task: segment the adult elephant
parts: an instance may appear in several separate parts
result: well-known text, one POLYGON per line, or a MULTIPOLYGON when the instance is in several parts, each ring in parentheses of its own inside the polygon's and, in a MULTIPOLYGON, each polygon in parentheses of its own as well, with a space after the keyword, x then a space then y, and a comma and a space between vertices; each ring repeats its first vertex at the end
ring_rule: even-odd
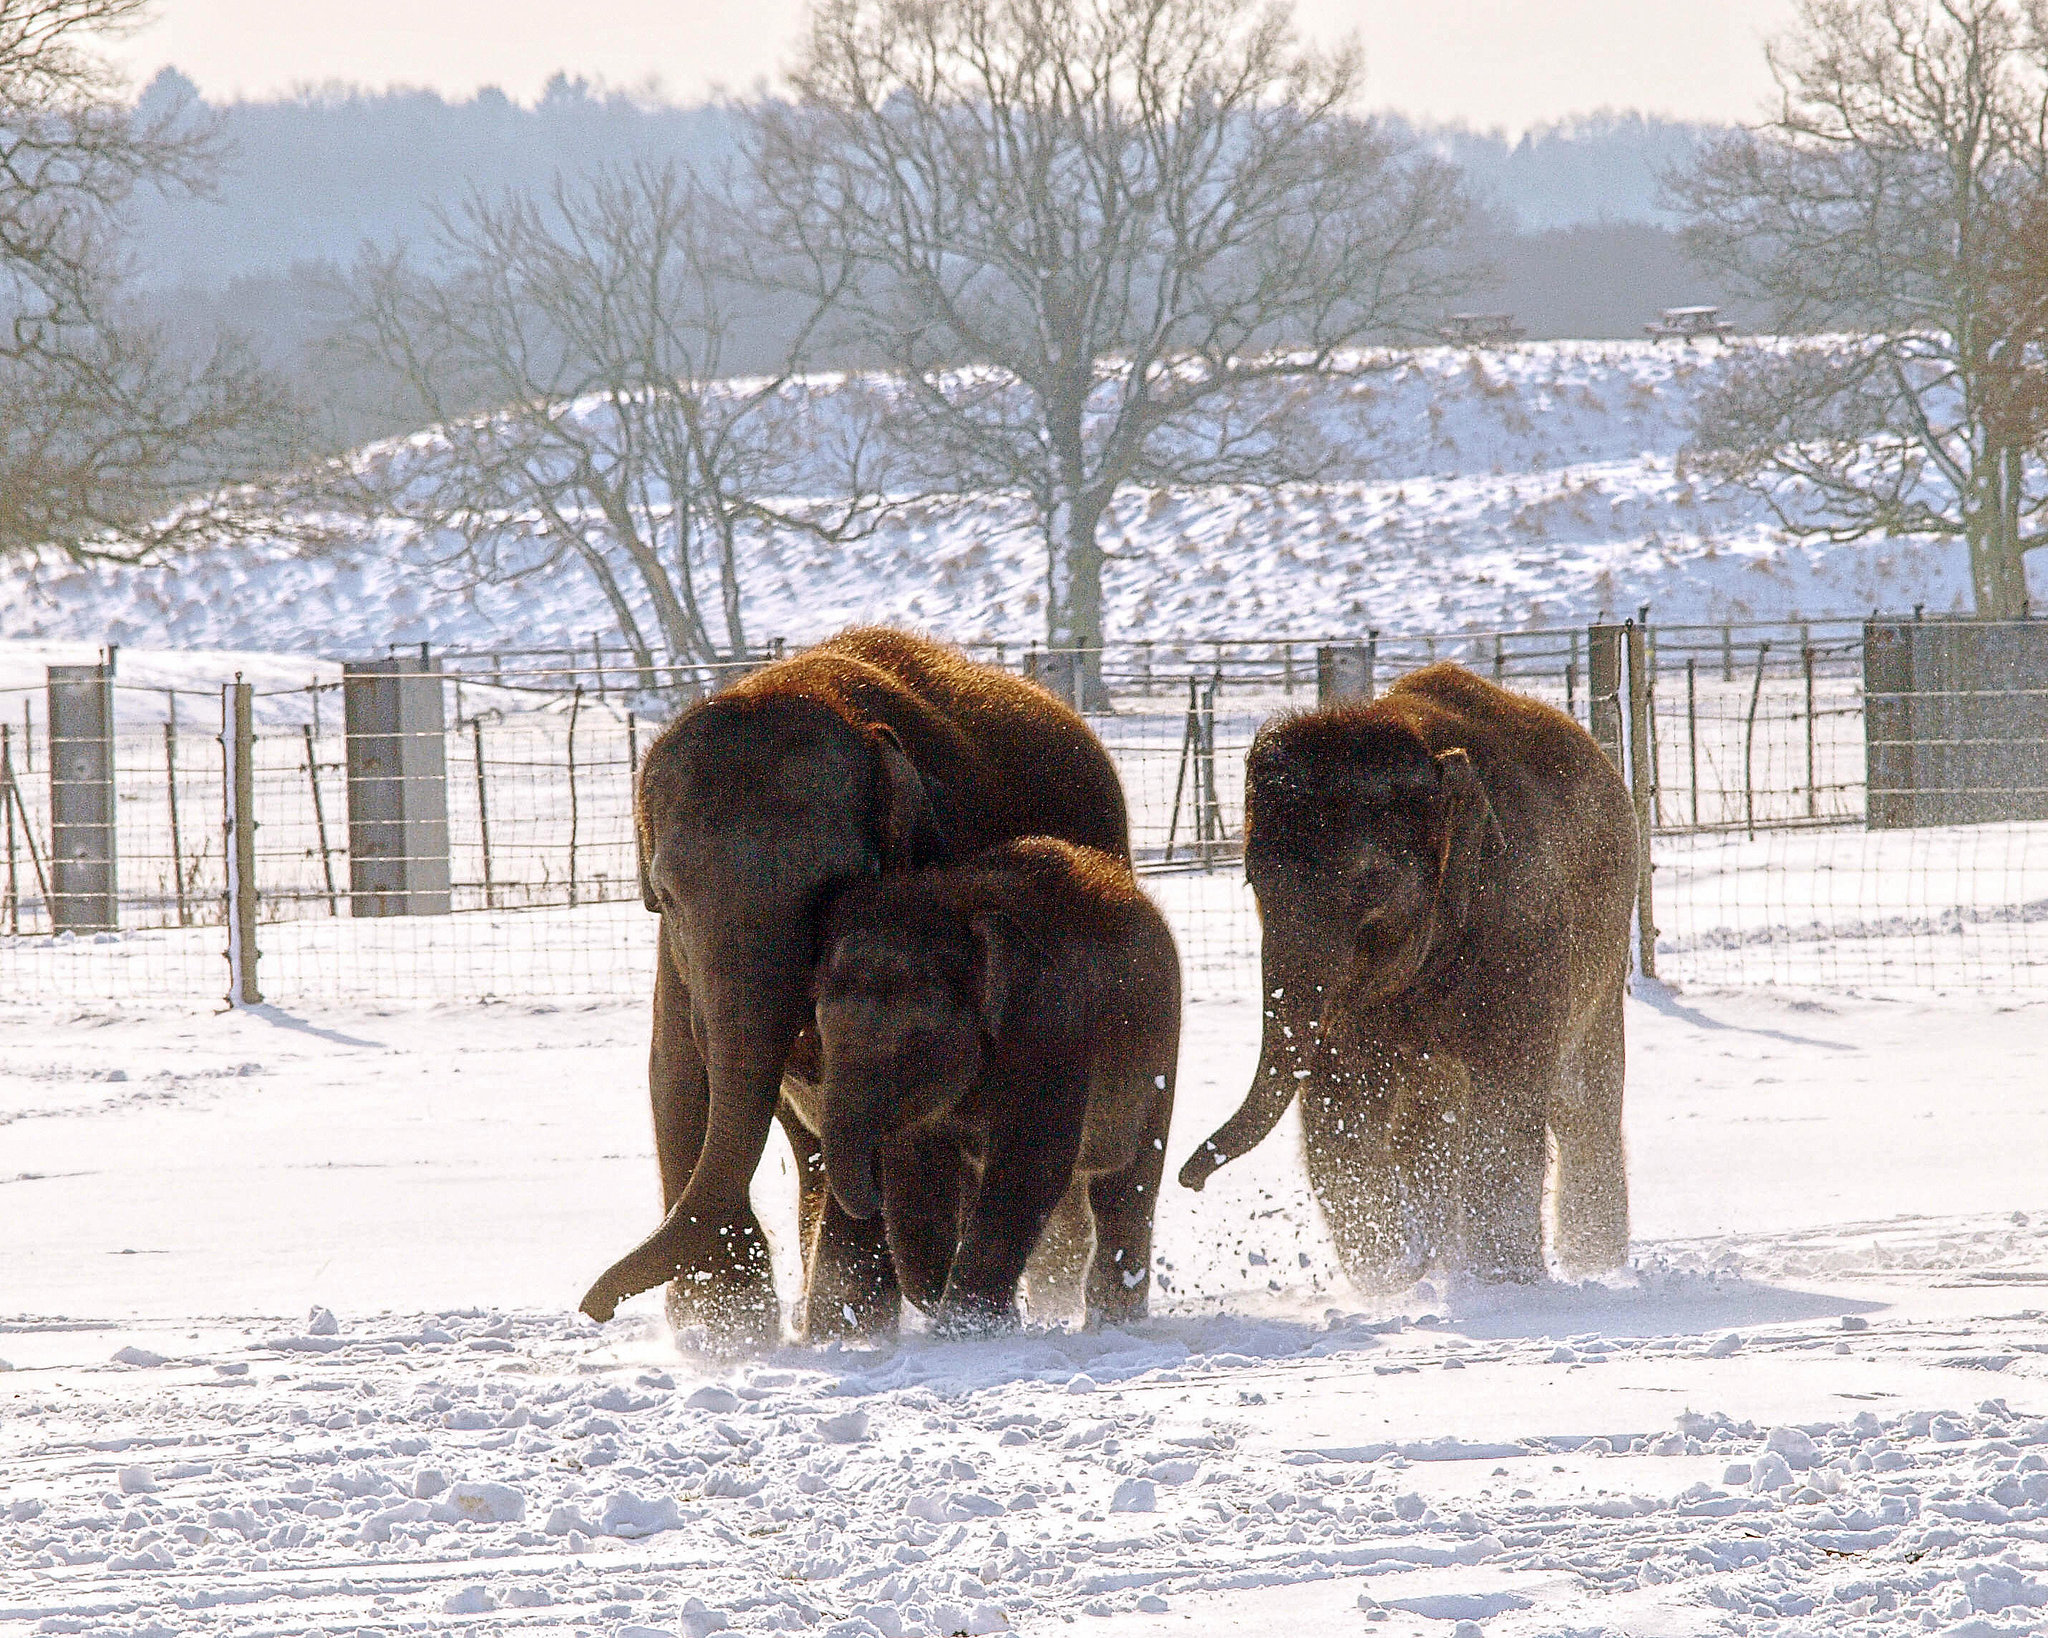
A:
POLYGON ((1349 1272, 1367 1287, 1401 1286, 1433 1264, 1461 1265, 1485 1279, 1530 1280, 1543 1273, 1546 1143, 1556 1152, 1554 1251, 1566 1266, 1588 1272, 1624 1261, 1629 1229, 1622 1129, 1623 1007, 1636 876, 1636 823, 1626 786, 1594 741, 1568 716, 1445 663, 1403 677, 1381 700, 1290 715, 1262 728, 1247 758, 1245 866, 1262 916, 1263 1042, 1254 1084, 1238 1113, 1188 1159, 1179 1177, 1190 1188, 1264 1137, 1299 1096, 1309 1177, 1349 1272))
MULTIPOLYGON (((648 907, 661 915, 649 1074, 665 1216, 657 1230, 597 1279, 581 1308, 601 1322, 627 1297, 667 1281, 671 1322, 704 1327, 719 1342, 746 1345, 774 1340, 779 1320, 766 1243, 748 1196, 786 1073, 815 1084, 818 1061, 810 992, 822 911, 836 888, 864 876, 952 861, 1025 834, 1054 836, 1130 860, 1125 803, 1114 767, 1083 719, 1040 687, 908 633, 863 627, 763 669, 685 712, 646 753, 636 795, 648 907)), ((881 1223, 849 1218, 827 1189, 816 1140, 786 1104, 782 1119, 803 1170, 799 1198, 806 1273, 805 1330, 813 1338, 888 1328, 898 1312, 898 1292, 881 1223)))

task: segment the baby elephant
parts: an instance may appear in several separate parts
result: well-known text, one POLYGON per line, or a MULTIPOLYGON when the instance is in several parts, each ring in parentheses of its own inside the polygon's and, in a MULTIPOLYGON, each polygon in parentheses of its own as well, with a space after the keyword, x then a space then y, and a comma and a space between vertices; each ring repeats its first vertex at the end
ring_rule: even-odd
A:
POLYGON ((1261 913, 1265 1025, 1258 1075, 1241 1108, 1182 1168, 1188 1188, 1265 1137, 1291 1102, 1299 1105, 1309 1180, 1349 1273, 1367 1288, 1401 1288, 1432 1266, 1462 1267, 1487 1280, 1536 1280, 1545 1273, 1545 1204, 1552 1219, 1549 1248, 1569 1271, 1596 1273, 1627 1260, 1628 1213, 1623 1134, 1624 1006, 1637 873, 1636 822, 1628 789, 1594 740, 1568 716, 1445 663, 1409 674, 1379 699, 1282 717, 1262 727, 1246 760, 1246 871, 1261 913))
MULTIPOLYGON (((1152 1224, 1172 1106, 1180 1017, 1178 957, 1170 931, 1122 863, 1100 852, 1046 837, 1005 843, 957 866, 883 875, 845 891, 829 909, 814 993, 822 1072, 800 1115, 821 1140, 825 1178, 840 1207, 859 1220, 882 1214, 899 1286, 945 1336, 1014 1329, 1018 1285, 1043 1235, 1048 1243, 1033 1266, 1034 1291, 1049 1262, 1077 1275, 1083 1266, 1088 1320, 1115 1324, 1147 1309, 1152 1224)), ((813 1291, 809 1300, 832 1302, 841 1294, 813 1291)))

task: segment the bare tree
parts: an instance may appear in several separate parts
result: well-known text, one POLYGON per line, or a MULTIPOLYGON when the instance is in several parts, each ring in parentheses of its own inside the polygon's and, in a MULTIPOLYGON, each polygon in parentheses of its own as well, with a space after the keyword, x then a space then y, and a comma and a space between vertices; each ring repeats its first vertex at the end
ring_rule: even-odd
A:
POLYGON ((153 326, 104 322, 68 336, 55 357, 0 362, 0 555, 52 546, 79 560, 127 561, 210 542, 260 535, 310 540, 323 533, 315 519, 290 514, 295 484, 280 475, 297 455, 298 406, 243 345, 227 337, 198 361, 182 355, 153 326))
POLYGON ((546 195, 475 196, 441 221, 425 267, 405 250, 365 253, 353 273, 353 313, 339 344, 390 371, 434 431, 391 447, 360 473, 370 506, 408 519, 447 543, 479 581, 515 581, 572 558, 588 572, 639 668, 691 666, 748 654, 740 542, 746 528, 795 528, 837 539, 868 525, 878 513, 874 451, 857 401, 819 409, 795 374, 813 325, 797 321, 780 370, 748 381, 723 379, 723 353, 750 289, 731 247, 730 210, 679 167, 645 165, 555 184, 546 195))
POLYGON ((1770 49, 1780 108, 1761 126, 1711 143, 1671 188, 1690 216, 1689 248, 1769 306, 1785 331, 1854 331, 1853 340, 1757 349, 1702 408, 1697 441, 1708 467, 1760 494, 1792 534, 1847 540, 1894 532, 1945 535, 1966 542, 1977 612, 1999 618, 2027 612, 2025 554, 2039 544, 2048 486, 2039 409, 2043 368, 2042 203, 2048 196, 2048 10, 2036 0, 1799 0, 1797 28, 1770 49))
POLYGON ((901 372, 912 443, 953 468, 958 488, 999 487, 1028 494, 1042 519, 1048 550, 1047 641, 1089 654, 1088 694, 1100 697, 1094 654, 1103 634, 1101 519, 1119 487, 1130 482, 1270 481, 1314 472, 1314 442, 1290 395, 1261 385, 1328 371, 1361 342, 1418 331, 1465 282, 1443 257, 1465 213, 1455 171, 1352 112, 1357 55, 1320 56, 1295 45, 1286 5, 1248 0, 817 0, 790 99, 754 109, 749 144, 756 203, 767 239, 808 266, 855 269, 838 306, 857 343, 901 372))
POLYGON ((119 77, 93 47, 144 20, 145 0, 0 0, 0 361, 0 553, 54 547, 81 556, 127 557, 255 525, 267 508, 225 484, 275 470, 293 452, 294 409, 244 347, 229 337, 192 358, 168 346, 160 332, 134 323, 122 304, 119 210, 141 186, 200 189, 218 158, 212 131, 175 104, 145 116, 122 99, 119 77))

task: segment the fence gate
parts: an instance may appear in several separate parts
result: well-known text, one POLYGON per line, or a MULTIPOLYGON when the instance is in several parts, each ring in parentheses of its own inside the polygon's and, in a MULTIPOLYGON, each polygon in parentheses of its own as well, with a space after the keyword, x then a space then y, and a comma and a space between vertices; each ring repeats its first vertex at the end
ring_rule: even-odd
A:
POLYGON ((47 673, 51 847, 50 913, 53 930, 115 930, 117 923, 116 808, 113 726, 113 666, 49 666, 47 673))
POLYGON ((439 661, 420 657, 343 664, 352 915, 359 917, 445 915, 451 911, 451 878, 442 675, 439 661))
POLYGON ((1869 829, 2048 820, 2048 621, 1899 620, 1865 623, 1864 674, 1869 829))

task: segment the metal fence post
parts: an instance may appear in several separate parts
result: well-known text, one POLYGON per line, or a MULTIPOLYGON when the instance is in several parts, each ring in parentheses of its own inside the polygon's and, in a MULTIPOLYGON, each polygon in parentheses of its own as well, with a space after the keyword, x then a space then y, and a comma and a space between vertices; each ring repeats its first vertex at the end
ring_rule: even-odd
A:
MULTIPOLYGON (((1173 799, 1163 857, 1165 863, 1172 863, 1183 797, 1186 789, 1191 759, 1198 758, 1200 726, 1198 684, 1196 676, 1191 673, 1188 680, 1188 696, 1173 799)), ((1194 799, 1197 816, 1196 833, 1199 840, 1199 812, 1202 799, 1197 768, 1197 785, 1194 799)))
POLYGON ((1815 652, 1811 641, 1805 641, 1801 650, 1805 697, 1806 811, 1809 818, 1817 817, 1816 713, 1815 652))
POLYGON ((0 722, 0 825, 5 827, 5 892, 0 894, 0 921, 6 924, 11 934, 19 935, 19 899, 11 758, 11 724, 0 722))
POLYGON ((637 789, 639 761, 636 714, 630 711, 626 715, 628 751, 627 770, 627 805, 628 823, 633 836, 637 881, 644 904, 652 901, 652 888, 647 872, 644 838, 638 820, 637 789))
POLYGON ((1622 699, 1623 677, 1623 627, 1596 623, 1587 630, 1589 730, 1618 772, 1626 769, 1622 699))
POLYGON ((49 740, 51 914, 53 930, 114 930, 118 924, 118 893, 112 664, 47 667, 47 701, 49 740))
POLYGON ((19 818, 22 835, 46 916, 51 906, 50 890, 30 819, 13 766, 10 738, 12 725, 0 724, 0 806, 4 806, 7 817, 7 909, 10 931, 17 934, 20 930, 20 887, 16 877, 15 822, 19 818))
POLYGON ((1688 744, 1691 800, 1691 822, 1696 830, 1700 823, 1700 800, 1696 687, 1697 659, 1689 655, 1686 663, 1688 744))
POLYGON ((1225 838, 1220 801, 1215 780, 1215 730, 1216 697, 1223 681, 1220 666, 1214 673, 1204 692, 1201 716, 1201 766, 1202 792, 1205 798, 1203 824, 1201 832, 1203 861, 1207 864, 1212 858, 1212 845, 1220 847, 1225 838))
POLYGON ((1638 966, 1643 978, 1656 979, 1656 932, 1652 895, 1652 846, 1655 797, 1650 683, 1647 661, 1647 634, 1644 626, 1631 622, 1626 628, 1628 667, 1629 738, 1629 774, 1638 832, 1637 869, 1638 966))
POLYGON ((174 897, 180 927, 190 926, 183 861, 178 796, 176 695, 173 691, 169 696, 169 715, 164 726, 166 785, 174 897))
POLYGON ((1753 772, 1755 725, 1770 644, 1767 639, 1758 643, 1755 675, 1746 719, 1744 745, 1744 796, 1746 832, 1749 840, 1755 839, 1755 792, 1753 772))
POLYGON ((574 689, 568 717, 566 756, 569 822, 567 892, 569 906, 573 907, 579 904, 578 863, 579 807, 576 777, 576 731, 585 689, 579 685, 574 689))
POLYGON ((324 805, 317 767, 317 739, 315 725, 309 723, 302 725, 307 760, 307 767, 318 849, 331 917, 338 917, 338 897, 324 812, 324 805))
POLYGON ((1659 670, 1658 647, 1656 629, 1647 619, 1648 604, 1643 606, 1642 631, 1645 713, 1648 720, 1648 770, 1653 799, 1652 828, 1664 824, 1662 806, 1661 752, 1657 724, 1657 690, 1659 670))
POLYGON ((1375 643, 1320 646, 1316 649, 1317 697, 1319 705, 1347 700, 1371 700, 1375 691, 1375 643))
POLYGON ((498 908, 494 880, 485 770, 486 766, 482 734, 482 720, 480 716, 471 718, 474 753, 474 764, 481 847, 482 874, 485 906, 488 910, 498 908))
POLYGON ((221 741, 224 752, 224 849, 226 868, 226 915, 229 982, 227 1001, 231 1008, 259 1004, 263 998, 257 984, 258 949, 257 936, 258 895, 255 860, 253 686, 238 680, 222 690, 223 719, 221 741))
POLYGON ((350 895, 353 917, 448 914, 451 909, 451 869, 449 841, 443 679, 437 659, 407 658, 343 663, 349 838, 350 895))

